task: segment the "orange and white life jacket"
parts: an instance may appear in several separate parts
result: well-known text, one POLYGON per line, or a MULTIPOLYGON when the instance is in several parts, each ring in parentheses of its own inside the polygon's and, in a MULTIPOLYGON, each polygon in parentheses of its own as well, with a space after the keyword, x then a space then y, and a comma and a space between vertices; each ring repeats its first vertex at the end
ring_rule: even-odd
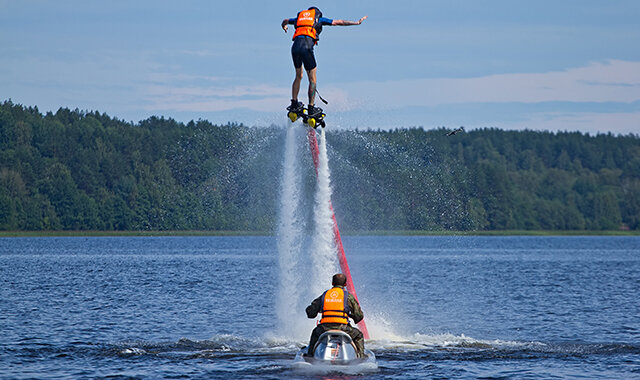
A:
POLYGON ((298 13, 296 22, 295 27, 296 29, 292 39, 294 39, 299 36, 302 35, 308 36, 312 38, 316 41, 318 40, 318 31, 316 28, 318 21, 319 17, 320 17, 316 9, 311 9, 307 10, 304 10, 298 13))
POLYGON ((348 324, 348 313, 349 309, 348 304, 348 292, 341 287, 334 287, 324 292, 322 298, 322 317, 320 321, 321 324, 326 323, 333 323, 348 324))

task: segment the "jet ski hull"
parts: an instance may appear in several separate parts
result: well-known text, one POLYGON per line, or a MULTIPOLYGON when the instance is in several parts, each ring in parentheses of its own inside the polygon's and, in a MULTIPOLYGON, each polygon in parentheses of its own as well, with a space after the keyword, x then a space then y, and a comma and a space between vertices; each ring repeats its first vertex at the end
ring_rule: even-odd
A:
POLYGON ((375 360, 375 355, 369 350, 365 350, 365 357, 361 358, 357 357, 355 346, 350 336, 344 332, 339 330, 329 330, 321 335, 316 344, 313 356, 308 355, 308 348, 304 347, 298 351, 294 360, 294 367, 300 368, 311 367, 322 367, 328 370, 342 370, 353 369, 357 367, 368 368, 372 366, 377 367, 375 360))

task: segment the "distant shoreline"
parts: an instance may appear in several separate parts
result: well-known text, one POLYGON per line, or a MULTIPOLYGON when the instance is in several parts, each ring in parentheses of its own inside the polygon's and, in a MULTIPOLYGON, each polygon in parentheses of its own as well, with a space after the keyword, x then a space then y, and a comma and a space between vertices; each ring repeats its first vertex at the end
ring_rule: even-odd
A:
MULTIPOLYGON (((499 231, 355 231, 342 233, 343 236, 640 236, 640 231, 625 231, 621 230, 599 231, 586 231, 582 230, 560 231, 536 230, 501 230, 499 231)), ((272 236, 274 232, 266 231, 0 231, 0 238, 5 237, 125 237, 129 236, 134 237, 177 236, 272 236)))

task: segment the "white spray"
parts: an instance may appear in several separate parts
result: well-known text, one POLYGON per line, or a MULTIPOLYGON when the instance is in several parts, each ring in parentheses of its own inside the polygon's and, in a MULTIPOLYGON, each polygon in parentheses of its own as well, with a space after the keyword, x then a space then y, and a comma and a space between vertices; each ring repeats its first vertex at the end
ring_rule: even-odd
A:
POLYGON ((302 133, 305 129, 290 123, 287 129, 284 151, 283 172, 280 196, 277 233, 277 241, 279 272, 279 289, 276 301, 276 313, 278 318, 280 336, 303 341, 307 339, 314 325, 314 321, 306 318, 304 310, 308 304, 330 286, 332 275, 337 272, 338 265, 333 228, 333 221, 330 206, 331 192, 326 141, 324 130, 320 133, 318 138, 319 152, 317 175, 313 205, 306 204, 305 199, 309 198, 304 193, 303 179, 313 168, 299 163, 312 161, 302 159, 303 155, 309 154, 308 143, 302 137, 302 133), (304 211, 313 207, 313 231, 307 231, 304 211), (310 244, 306 239, 311 234, 310 244))
POLYGON ((326 136, 324 128, 322 128, 318 140, 319 152, 317 174, 317 181, 314 210, 314 221, 315 229, 312 242, 311 255, 314 275, 312 289, 315 294, 320 294, 330 286, 331 276, 337 272, 338 265, 334 234, 334 229, 331 207, 331 195, 330 176, 326 143, 326 136))
POLYGON ((291 332, 291 322, 298 319, 292 317, 301 306, 301 292, 302 274, 299 268, 304 229, 304 222, 299 212, 301 200, 301 179, 298 162, 299 140, 297 130, 290 122, 286 135, 284 161, 284 167, 281 185, 277 233, 278 262, 280 271, 279 290, 276 302, 276 310, 281 332, 291 332))

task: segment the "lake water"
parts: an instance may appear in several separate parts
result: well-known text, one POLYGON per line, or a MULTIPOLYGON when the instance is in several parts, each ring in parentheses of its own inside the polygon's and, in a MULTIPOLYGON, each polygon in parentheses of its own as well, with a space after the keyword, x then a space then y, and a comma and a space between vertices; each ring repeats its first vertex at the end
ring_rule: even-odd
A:
MULTIPOLYGON (((64 237, 56 238, 0 238, 0 378, 226 378, 316 378, 317 374, 294 371, 290 365, 299 347, 305 344, 314 321, 307 321, 303 310, 290 310, 291 321, 308 323, 308 331, 287 333, 277 320, 276 296, 284 280, 279 273, 277 245, 274 237, 64 237)), ((342 237, 371 338, 366 345, 377 355, 377 368, 360 374, 327 374, 332 378, 368 379, 479 378, 640 378, 640 237, 342 237)))

